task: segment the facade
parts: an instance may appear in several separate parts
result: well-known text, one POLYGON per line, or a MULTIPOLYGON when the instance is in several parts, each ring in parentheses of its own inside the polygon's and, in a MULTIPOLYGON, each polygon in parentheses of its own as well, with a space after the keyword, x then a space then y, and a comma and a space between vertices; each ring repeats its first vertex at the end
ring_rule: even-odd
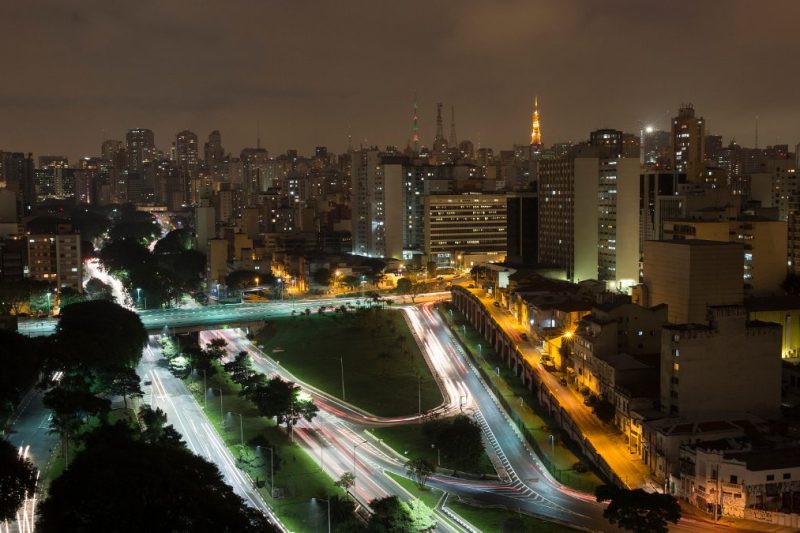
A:
POLYGON ((701 324, 675 324, 664 326, 661 337, 661 411, 668 415, 697 420, 721 419, 748 414, 765 419, 774 419, 780 416, 781 392, 781 327, 773 323, 749 321, 746 309, 739 305, 709 307, 707 323, 701 324))
POLYGON ((685 172, 689 181, 694 182, 702 181, 705 164, 705 120, 701 117, 696 117, 692 104, 683 104, 679 110, 678 116, 673 118, 672 127, 673 167, 679 172, 685 172))
POLYGON ((137 128, 135 129, 129 129, 126 135, 126 146, 128 158, 128 171, 132 173, 136 173, 143 174, 146 164, 155 160, 157 155, 154 140, 154 134, 152 130, 148 129, 137 128))
POLYGON ((666 303, 668 307, 668 320, 674 324, 705 323, 707 315, 706 307, 710 305, 740 305, 743 300, 743 248, 742 244, 699 240, 660 240, 644 242, 643 284, 640 288, 639 302, 647 307, 666 303))
POLYGON ((669 220, 664 222, 664 239, 699 239, 740 243, 743 247, 743 280, 748 293, 755 295, 775 294, 780 292, 780 286, 785 279, 787 271, 786 245, 787 241, 787 222, 754 216, 741 216, 733 219, 717 220, 669 220))
POLYGON ((501 194, 466 193, 468 194, 429 194, 424 196, 424 253, 427 258, 440 264, 454 264, 460 255, 494 257, 494 261, 502 261, 506 255, 507 240, 506 236, 507 218, 506 196, 501 194))
POLYGON ((739 518, 763 520, 769 519, 773 513, 785 513, 786 518, 794 520, 783 522, 786 526, 800 527, 796 514, 800 507, 800 449, 796 447, 754 449, 751 445, 743 444, 741 440, 727 439, 708 443, 682 446, 680 452, 680 480, 677 486, 676 495, 705 511, 739 518))
POLYGON ((536 265, 538 258, 538 242, 539 238, 538 227, 538 194, 533 192, 513 192, 506 195, 507 227, 507 253, 506 262, 527 266, 536 265))
POLYGON ((28 235, 28 255, 29 277, 33 280, 54 283, 57 291, 66 287, 82 293, 83 289, 81 242, 79 233, 65 233, 63 234, 46 234, 28 235))

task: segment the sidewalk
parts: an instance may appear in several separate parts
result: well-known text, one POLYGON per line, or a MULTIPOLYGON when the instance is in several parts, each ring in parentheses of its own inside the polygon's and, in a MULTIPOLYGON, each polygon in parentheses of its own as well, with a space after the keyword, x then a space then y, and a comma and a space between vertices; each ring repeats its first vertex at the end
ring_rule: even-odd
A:
POLYGON ((524 341, 520 335, 527 332, 506 309, 493 307, 494 300, 488 297, 479 289, 466 289, 479 300, 487 312, 504 331, 509 338, 513 340, 529 367, 534 369, 542 385, 548 389, 582 434, 618 477, 629 487, 656 487, 660 485, 654 481, 646 465, 638 460, 628 452, 628 448, 621 435, 612 428, 600 422, 592 412, 590 407, 584 406, 582 396, 570 388, 560 384, 557 377, 543 368, 540 364, 542 353, 528 341, 524 341))

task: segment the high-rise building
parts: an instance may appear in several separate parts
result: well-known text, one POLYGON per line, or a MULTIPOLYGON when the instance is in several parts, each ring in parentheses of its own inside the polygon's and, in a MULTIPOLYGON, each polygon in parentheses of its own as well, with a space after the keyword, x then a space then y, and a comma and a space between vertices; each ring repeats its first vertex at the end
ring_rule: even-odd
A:
POLYGON ((703 324, 706 320, 706 307, 713 305, 741 305, 743 301, 743 279, 744 265, 742 259, 745 247, 738 243, 699 240, 665 240, 645 242, 643 254, 643 285, 638 288, 641 292, 638 299, 641 305, 649 306, 668 304, 668 321, 678 324, 703 324))
POLYGON ((224 150, 222 146, 221 133, 217 130, 215 130, 210 133, 207 141, 204 146, 204 156, 205 162, 209 169, 213 171, 222 161, 224 157, 224 150))
POLYGON ((507 251, 506 262, 518 265, 527 266, 536 265, 538 258, 538 242, 539 238, 538 225, 538 214, 539 198, 536 192, 509 192, 506 197, 507 221, 507 251))
POLYGON ((678 116, 672 119, 672 140, 674 167, 677 171, 686 173, 689 181, 693 182, 702 181, 705 164, 705 120, 701 117, 696 117, 692 104, 683 104, 679 110, 678 116))
POLYGON ((128 171, 142 174, 146 164, 155 160, 157 155, 154 140, 154 135, 153 130, 137 128, 135 129, 129 129, 126 135, 126 145, 128 157, 128 171))
POLYGON ((30 213, 36 201, 36 194, 34 178, 34 162, 32 154, 27 154, 16 152, 6 152, 2 154, 3 179, 7 188, 17 193, 18 203, 19 207, 17 211, 20 216, 26 216, 30 213))
POLYGON ((29 275, 32 280, 55 283, 57 290, 67 287, 82 293, 82 266, 81 241, 79 233, 62 233, 60 234, 40 234, 28 235, 28 255, 29 275))
POLYGON ((467 266, 477 263, 502 261, 506 255, 507 244, 506 231, 507 226, 506 199, 504 194, 468 193, 464 194, 427 194, 424 198, 424 231, 425 239, 424 252, 427 260, 442 265, 452 265, 467 266))
POLYGON ((540 118, 538 108, 538 96, 535 96, 534 101, 534 109, 532 115, 532 125, 531 134, 530 145, 540 147, 542 146, 542 139, 540 125, 540 118))
POLYGON ((193 176, 198 164, 198 139, 196 134, 188 130, 183 130, 177 134, 175 144, 175 160, 179 168, 189 176, 193 176))
POLYGON ((118 153, 124 149, 122 141, 116 140, 105 140, 101 145, 101 156, 104 161, 110 162, 114 162, 118 153))
POLYGON ((390 162, 401 163, 401 158, 386 159, 390 156, 374 148, 352 152, 352 198, 353 220, 353 252, 358 255, 394 258, 401 258, 403 250, 403 232, 402 227, 405 221, 403 214, 403 187, 402 164, 385 164, 390 162))

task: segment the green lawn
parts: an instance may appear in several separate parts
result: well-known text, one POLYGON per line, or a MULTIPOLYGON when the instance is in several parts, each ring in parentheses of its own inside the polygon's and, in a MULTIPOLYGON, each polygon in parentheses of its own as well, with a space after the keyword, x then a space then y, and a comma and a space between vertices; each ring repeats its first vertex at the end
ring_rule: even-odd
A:
MULTIPOLYGON (((274 422, 258 415, 257 410, 250 401, 238 395, 239 388, 221 369, 213 376, 208 376, 207 387, 222 389, 222 417, 220 413, 220 398, 218 390, 212 398, 210 394, 204 411, 236 458, 238 466, 258 482, 261 494, 288 528, 293 531, 314 531, 321 524, 326 510, 310 500, 315 497, 325 498, 334 494, 344 495, 342 490, 334 486, 333 481, 304 450, 292 442, 284 429, 276 427, 274 422), (277 498, 271 498, 269 486, 270 478, 270 446, 274 451, 276 466, 274 477, 277 498), (240 427, 238 413, 242 413, 242 427, 244 431, 245 447, 241 445, 240 427), (219 425, 223 415, 226 422, 224 426, 219 425)), ((188 377, 186 384, 202 407, 202 378, 194 382, 188 377)))
POLYGON ((443 400, 439 389, 400 311, 375 309, 318 315, 315 311, 312 315, 271 319, 255 342, 301 380, 342 399, 342 364, 345 378, 345 400, 375 415, 388 417, 410 415, 418 413, 418 392, 421 392, 422 411, 438 406, 443 400))
POLYGON ((427 486, 421 489, 418 486, 414 481, 405 477, 387 471, 386 474, 393 480, 404 488, 416 498, 420 500, 431 509, 435 509, 437 504, 443 493, 441 490, 427 486))
MULTIPOLYGON (((438 460, 436 448, 432 448, 423 433, 421 424, 411 424, 407 425, 387 427, 370 430, 375 436, 384 441, 387 445, 407 458, 421 457, 427 459, 431 464, 436 465, 438 460)), ((479 474, 496 475, 496 471, 484 450, 479 463, 472 474, 479 474)), ((441 466, 445 468, 452 468, 443 462, 441 466)))
POLYGON ((453 499, 449 499, 446 506, 477 529, 485 533, 504 531, 504 525, 508 520, 515 519, 520 521, 524 526, 525 533, 574 533, 580 531, 557 523, 550 522, 524 514, 503 509, 472 506, 453 499))
POLYGON ((594 471, 589 461, 581 458, 579 452, 565 440, 563 432, 558 429, 554 421, 541 411, 530 391, 496 354, 493 348, 477 331, 472 328, 461 313, 450 306, 441 307, 441 314, 459 340, 472 354, 473 361, 484 370, 491 383, 511 408, 511 416, 535 441, 542 452, 543 461, 552 474, 562 483, 582 491, 594 493, 595 487, 604 483, 594 471), (587 472, 581 473, 575 471, 572 466, 579 461, 589 468, 587 472), (553 434, 556 438, 555 447, 550 443, 549 436, 553 434))

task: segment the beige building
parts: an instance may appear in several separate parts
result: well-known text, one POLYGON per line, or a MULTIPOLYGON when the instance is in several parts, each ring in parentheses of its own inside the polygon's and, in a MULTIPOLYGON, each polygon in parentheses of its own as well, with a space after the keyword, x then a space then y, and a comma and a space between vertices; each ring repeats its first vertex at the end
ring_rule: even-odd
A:
POLYGON ((674 323, 706 323, 708 305, 740 305, 743 300, 743 248, 742 244, 693 239, 680 240, 647 241, 644 245, 643 285, 639 287, 638 303, 647 306, 663 304, 668 305, 668 321, 674 323))
POLYGON ((67 287, 79 292, 83 291, 83 268, 80 233, 65 233, 63 234, 40 234, 28 236, 28 255, 29 277, 33 280, 54 283, 57 290, 67 287))
POLYGON ((743 305, 709 307, 709 321, 704 324, 674 324, 663 327, 661 339, 661 411, 683 419, 710 420, 738 417, 748 414, 767 419, 774 419, 780 415, 781 393, 781 326, 772 323, 748 321, 747 312, 743 305))
POLYGON ((451 264, 459 262, 458 255, 471 256, 493 257, 495 262, 504 260, 507 247, 506 227, 507 223, 507 209, 505 194, 467 193, 463 194, 426 194, 423 201, 424 253, 427 258, 440 264, 451 264))
POLYGON ((672 220, 664 222, 664 239, 700 239, 716 241, 741 243, 743 247, 744 283, 748 293, 757 296, 778 293, 787 273, 787 222, 755 216, 741 216, 734 219, 716 220, 672 220))

